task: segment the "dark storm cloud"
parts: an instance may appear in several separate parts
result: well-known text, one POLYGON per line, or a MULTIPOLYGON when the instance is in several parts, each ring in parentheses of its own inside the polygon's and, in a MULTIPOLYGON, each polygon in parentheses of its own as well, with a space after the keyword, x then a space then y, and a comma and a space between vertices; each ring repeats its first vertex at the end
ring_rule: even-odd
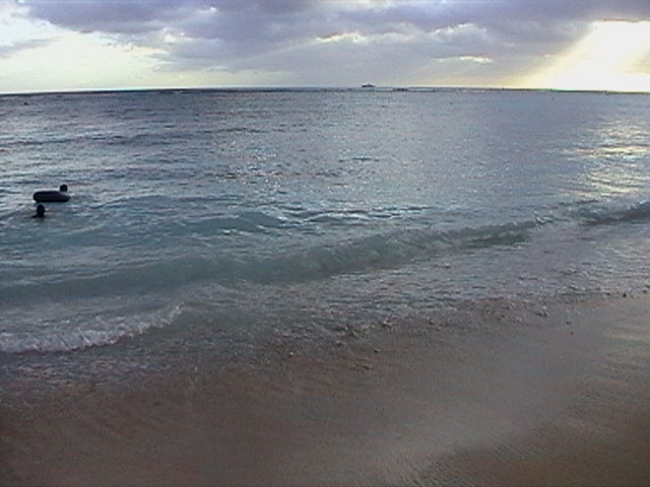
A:
POLYGON ((233 70, 250 69, 291 72, 300 75, 307 65, 312 73, 331 70, 333 66, 349 66, 359 70, 363 64, 368 75, 385 75, 387 63, 405 72, 429 60, 463 56, 481 56, 504 60, 501 69, 515 69, 532 62, 536 58, 562 49, 582 36, 590 22, 597 20, 650 20, 650 0, 576 0, 414 1, 378 1, 374 2, 295 0, 179 0, 38 1, 24 0, 19 3, 27 7, 31 16, 71 30, 128 36, 129 42, 153 46, 165 51, 163 58, 169 67, 178 69, 216 67, 233 70), (347 35, 370 40, 370 44, 345 40, 347 35), (183 40, 177 43, 163 42, 165 36, 183 40), (340 42, 322 43, 318 40, 344 39, 340 42))

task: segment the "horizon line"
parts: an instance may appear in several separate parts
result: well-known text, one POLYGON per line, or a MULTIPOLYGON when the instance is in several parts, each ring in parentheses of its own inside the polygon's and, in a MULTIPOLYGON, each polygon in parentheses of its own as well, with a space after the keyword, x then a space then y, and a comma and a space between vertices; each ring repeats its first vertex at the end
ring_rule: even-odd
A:
POLYGON ((610 94, 649 95, 650 91, 597 89, 561 88, 504 87, 492 86, 451 86, 443 85, 439 86, 417 85, 407 86, 395 85, 376 85, 367 83, 356 86, 315 86, 307 85, 285 86, 207 86, 185 87, 135 87, 113 88, 85 88, 56 90, 14 91, 0 92, 0 97, 11 96, 73 95, 81 95, 119 93, 136 93, 159 92, 170 94, 186 92, 220 92, 266 92, 303 91, 307 92, 328 91, 391 92, 424 92, 453 91, 464 92, 491 91, 569 93, 593 93, 610 94))

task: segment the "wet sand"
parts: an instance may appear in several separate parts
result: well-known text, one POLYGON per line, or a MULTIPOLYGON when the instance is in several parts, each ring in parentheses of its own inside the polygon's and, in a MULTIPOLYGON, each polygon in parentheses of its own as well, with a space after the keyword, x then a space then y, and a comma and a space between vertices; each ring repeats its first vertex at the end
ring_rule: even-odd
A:
POLYGON ((457 310, 413 323, 389 324, 373 337, 356 337, 322 349, 294 344, 272 343, 273 352, 263 360, 224 364, 213 362, 207 356, 187 357, 186 367, 172 373, 149 371, 121 384, 76 380, 54 390, 27 391, 18 397, 4 393, 0 405, 0 486, 346 486, 523 485, 650 485, 650 298, 642 296, 585 302, 536 305, 489 303, 475 309, 457 310))

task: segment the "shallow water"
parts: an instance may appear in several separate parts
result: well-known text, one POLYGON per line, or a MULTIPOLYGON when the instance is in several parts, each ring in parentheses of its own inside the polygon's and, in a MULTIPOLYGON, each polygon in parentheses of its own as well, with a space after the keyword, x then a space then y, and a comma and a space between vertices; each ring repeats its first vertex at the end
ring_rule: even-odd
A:
POLYGON ((362 329, 415 312, 486 299, 542 300, 554 296, 581 296, 646 288, 650 264, 650 170, 650 96, 589 93, 441 90, 269 90, 265 91, 201 91, 58 94, 0 97, 0 161, 5 189, 0 196, 0 352, 11 355, 27 352, 72 352, 106 345, 105 355, 127 353, 112 345, 122 338, 145 336, 138 344, 158 352, 174 349, 181 354, 199 343, 217 351, 248 350, 274 335, 322 340, 352 329, 362 329), (34 220, 33 191, 55 188, 65 181, 73 198, 67 204, 48 204, 45 220, 34 220))

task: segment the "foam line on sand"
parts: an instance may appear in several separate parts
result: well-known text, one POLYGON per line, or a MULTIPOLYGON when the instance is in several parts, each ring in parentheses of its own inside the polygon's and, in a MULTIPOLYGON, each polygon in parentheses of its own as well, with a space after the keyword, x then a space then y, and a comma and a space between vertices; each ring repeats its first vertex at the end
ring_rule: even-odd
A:
POLYGON ((58 388, 3 396, 0 405, 0 485, 262 486, 559 485, 650 485, 650 300, 642 296, 545 305, 488 304, 471 309, 450 311, 421 322, 394 326, 371 338, 353 340, 327 350, 293 348, 290 354, 280 343, 265 361, 227 364, 214 363, 207 357, 188 357, 185 367, 169 371, 147 371, 120 386, 75 380, 58 388))

